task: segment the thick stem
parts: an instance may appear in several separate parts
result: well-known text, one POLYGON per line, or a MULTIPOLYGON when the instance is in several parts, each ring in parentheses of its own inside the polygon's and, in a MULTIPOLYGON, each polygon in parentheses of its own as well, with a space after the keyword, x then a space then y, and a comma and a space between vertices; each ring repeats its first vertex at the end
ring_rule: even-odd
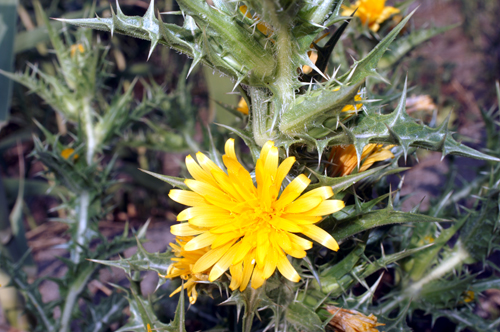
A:
POLYGON ((275 126, 277 121, 290 107, 294 98, 294 83, 293 81, 296 75, 296 69, 293 64, 292 58, 294 50, 292 44, 291 25, 288 18, 286 15, 278 16, 274 1, 269 1, 269 7, 273 7, 270 11, 271 14, 273 27, 275 28, 277 40, 276 45, 276 58, 277 62, 276 79, 271 85, 271 89, 274 94, 275 108, 271 131, 275 126))
POLYGON ((75 238, 76 246, 72 254, 72 261, 76 264, 80 263, 81 255, 82 251, 86 241, 85 236, 86 231, 88 227, 88 220, 89 222, 88 212, 90 204, 90 195, 88 191, 84 190, 80 195, 79 199, 79 203, 77 209, 77 228, 75 238))
POLYGON ((269 140, 273 140, 274 132, 270 131, 271 116, 270 113, 270 104, 266 101, 269 97, 268 92, 262 89, 256 88, 249 88, 249 93, 251 98, 252 116, 252 130, 255 142, 260 146, 262 146, 269 140))
POLYGON ((70 327, 73 310, 76 303, 78 299, 80 294, 86 285, 94 269, 88 268, 83 271, 77 279, 73 281, 73 282, 69 288, 67 295, 64 302, 64 307, 61 315, 60 324, 60 332, 68 332, 70 327))
POLYGON ((86 144, 86 159, 88 166, 92 163, 97 143, 95 137, 93 122, 93 110, 91 106, 91 102, 90 98, 85 98, 83 105, 83 121, 85 126, 86 144))

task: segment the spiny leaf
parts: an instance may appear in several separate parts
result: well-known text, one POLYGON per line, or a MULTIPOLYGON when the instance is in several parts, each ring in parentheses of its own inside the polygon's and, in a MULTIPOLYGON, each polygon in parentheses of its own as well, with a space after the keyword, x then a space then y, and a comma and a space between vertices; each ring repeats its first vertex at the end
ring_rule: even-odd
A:
POLYGON ((338 79, 341 82, 352 84, 356 84, 363 80, 369 76, 378 76, 376 69, 381 58, 395 38, 413 15, 417 9, 415 9, 396 26, 366 57, 359 61, 355 61, 350 71, 338 79))
POLYGON ((153 306, 150 300, 146 300, 141 296, 135 292, 133 287, 127 297, 129 304, 130 316, 127 324, 118 329, 117 332, 142 332, 151 330, 161 332, 185 332, 185 308, 184 291, 180 291, 180 296, 174 319, 170 324, 163 323, 155 316, 153 306))
POLYGON ((302 303, 298 302, 293 302, 287 307, 286 312, 286 318, 287 322, 293 326, 299 331, 306 330, 304 331, 319 332, 323 332, 322 322, 318 315, 307 306, 302 303))
POLYGON ((454 28, 460 24, 456 24, 443 27, 434 27, 413 31, 407 36, 400 38, 393 42, 389 49, 389 52, 385 53, 380 60, 378 64, 378 68, 382 70, 390 68, 393 65, 410 51, 417 46, 430 39, 438 35, 454 28))
POLYGON ((160 274, 165 275, 171 263, 171 259, 174 254, 170 251, 163 253, 148 253, 139 241, 137 241, 137 253, 126 259, 122 258, 115 260, 90 260, 93 262, 109 266, 120 268, 130 275, 135 271, 154 271, 160 274))
POLYGON ((446 220, 421 214, 396 211, 389 207, 382 210, 372 211, 350 218, 343 219, 336 225, 334 230, 331 233, 334 238, 338 240, 342 240, 361 232, 369 229, 386 225, 407 223, 414 222, 445 222, 446 220))
POLYGON ((184 182, 185 179, 169 176, 156 173, 153 172, 140 169, 142 171, 172 185, 173 187, 177 187, 181 189, 188 190, 187 186, 184 182))
POLYGON ((434 128, 418 123, 406 113, 405 107, 406 103, 406 83, 401 99, 395 110, 389 114, 382 114, 378 113, 373 109, 369 109, 368 112, 358 116, 351 128, 344 128, 344 132, 336 134, 329 138, 331 145, 350 144, 354 144, 359 161, 363 150, 366 145, 371 143, 384 144, 396 144, 401 146, 407 154, 410 147, 421 148, 437 151, 441 151, 443 155, 452 154, 483 160, 496 161, 500 161, 500 159, 482 153, 455 141, 448 129, 448 121, 443 122, 438 128, 434 128))
POLYGON ((319 182, 308 187, 311 189, 317 188, 323 186, 330 186, 335 194, 345 190, 353 185, 358 182, 372 175, 385 168, 387 166, 381 166, 379 167, 373 168, 363 172, 341 177, 330 177, 321 175, 313 171, 311 171, 317 178, 319 182))

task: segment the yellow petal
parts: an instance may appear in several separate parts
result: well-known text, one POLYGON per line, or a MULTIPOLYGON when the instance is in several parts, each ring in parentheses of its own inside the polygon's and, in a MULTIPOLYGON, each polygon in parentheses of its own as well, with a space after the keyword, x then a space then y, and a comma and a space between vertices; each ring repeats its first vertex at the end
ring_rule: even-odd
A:
POLYGON ((333 196, 334 195, 333 191, 331 187, 323 186, 309 191, 301 196, 301 199, 311 197, 319 197, 325 200, 333 196))
POLYGON ((303 239, 303 238, 291 233, 288 234, 288 235, 291 241, 298 246, 304 250, 308 250, 312 248, 312 242, 305 239, 303 239))
POLYGON ((296 160, 295 157, 288 157, 282 162, 278 168, 276 175, 276 179, 275 179, 274 183, 278 188, 279 189, 282 183, 286 176, 289 172, 296 160))
POLYGON ((274 142, 272 141, 267 141, 262 148, 260 153, 259 160, 262 160, 262 162, 264 165, 268 154, 272 147, 274 147, 274 142))
POLYGON ((200 234, 206 231, 197 229, 193 227, 187 222, 184 223, 177 224, 171 226, 170 230, 173 235, 180 236, 191 236, 200 234))
POLYGON ((212 213, 201 216, 194 217, 189 220, 189 224, 195 226, 208 228, 215 227, 227 224, 232 222, 235 219, 227 213, 223 214, 217 213, 212 213))
POLYGON ((305 257, 306 255, 306 251, 301 248, 300 246, 293 242, 291 242, 291 249, 289 250, 282 249, 289 255, 293 257, 298 258, 300 259, 305 257))
POLYGON ((212 171, 221 171, 221 169, 212 161, 202 153, 200 152, 199 151, 196 155, 198 161, 200 165, 205 171, 206 172, 211 174, 212 171))
POLYGON ((334 251, 338 251, 339 247, 336 240, 328 233, 326 231, 315 225, 302 225, 303 229, 302 234, 306 235, 315 241, 328 248, 334 251))
POLYGON ((231 263, 232 258, 239 246, 235 245, 230 248, 217 262, 212 268, 209 275, 209 281, 213 282, 215 280, 219 278, 229 267, 231 263))
POLYGON ((301 194, 309 184, 312 181, 306 177, 306 176, 302 174, 297 177, 285 188, 280 196, 279 200, 275 204, 275 209, 281 209, 286 207, 290 203, 300 196, 301 194))
POLYGON ((192 270, 193 273, 200 273, 210 268, 229 250, 233 243, 229 243, 224 246, 209 251, 200 258, 198 260, 193 267, 192 270))
POLYGON ((195 180, 187 179, 186 178, 185 183, 190 189, 204 197, 208 196, 208 198, 215 199, 226 200, 230 200, 229 196, 215 186, 207 183, 195 180))
POLYGON ((230 241, 235 241, 241 237, 241 232, 237 231, 235 232, 231 232, 223 234, 217 234, 217 236, 216 240, 214 240, 212 244, 212 248, 216 248, 230 241))
POLYGON ((328 200, 323 202, 313 209, 304 213, 303 214, 303 215, 308 216, 323 216, 331 214, 336 212, 339 211, 345 207, 345 203, 343 201, 339 200, 328 200))
POLYGON ((202 169, 190 155, 188 155, 185 160, 188 171, 195 180, 207 183, 212 185, 215 186, 217 185, 214 179, 212 178, 211 173, 208 173, 202 169))
POLYGON ((301 226, 300 226, 293 222, 289 220, 279 217, 272 219, 271 221, 272 225, 276 228, 284 231, 291 232, 301 232, 302 230, 301 226))
POLYGON ((181 221, 188 220, 192 218, 197 217, 209 215, 218 215, 222 218, 227 216, 229 216, 229 212, 219 207, 211 205, 207 205, 203 206, 197 206, 188 208, 180 212, 177 217, 177 221, 181 221))
POLYGON ((277 265, 278 269, 283 276, 291 281, 296 282, 297 282, 301 279, 300 277, 287 258, 284 254, 277 257, 277 265))
POLYGON ((253 251, 252 251, 245 257, 243 265, 243 276, 241 284, 239 288, 241 292, 245 290, 248 285, 249 282, 254 270, 255 264, 254 266, 253 261, 255 256, 255 252, 253 251))
POLYGON ((237 160, 236 153, 235 155, 234 141, 235 143, 234 139, 231 138, 227 140, 225 146, 225 155, 232 159, 237 160))
POLYGON ((220 187, 224 189, 224 191, 232 196, 235 200, 240 201, 244 201, 244 199, 234 187, 232 182, 227 174, 221 171, 217 171, 219 172, 212 172, 213 177, 215 178, 220 187))
POLYGON ((269 233, 264 231, 260 231, 257 236, 257 237, 256 258, 257 265, 260 269, 264 267, 268 251, 270 246, 269 237, 269 233))
POLYGON ((207 203, 203 198, 203 197, 196 193, 187 190, 173 189, 169 192, 168 196, 173 200, 181 204, 189 206, 195 206, 206 205, 207 203))
POLYGON ((252 242, 256 240, 254 235, 247 235, 242 239, 241 244, 238 249, 235 253, 233 259, 232 264, 236 264, 242 261, 246 256, 255 246, 252 242))
POLYGON ((263 269, 261 269, 257 266, 256 266, 253 273, 252 277, 251 286, 253 289, 257 289, 261 287, 265 281, 265 280, 263 277, 263 269))
POLYGON ((285 211, 285 213, 293 213, 298 214, 306 212, 311 210, 317 207, 322 203, 323 199, 319 197, 309 197, 307 198, 300 198, 286 206, 285 211))
POLYGON ((196 249, 204 248, 212 244, 212 243, 217 237, 217 235, 212 234, 209 232, 205 232, 186 243, 184 250, 189 251, 198 250, 196 249))
POLYGON ((277 263, 277 258, 278 254, 276 253, 274 248, 271 248, 268 254, 266 259, 262 277, 265 279, 267 279, 273 274, 276 269, 277 263))
POLYGON ((243 278, 243 263, 242 261, 238 263, 230 266, 231 282, 229 286, 230 289, 234 291, 236 289, 240 286, 243 278))
POLYGON ((273 244, 277 246, 284 249, 286 251, 292 250, 292 245, 291 240, 289 236, 289 233, 276 231, 273 235, 273 244))

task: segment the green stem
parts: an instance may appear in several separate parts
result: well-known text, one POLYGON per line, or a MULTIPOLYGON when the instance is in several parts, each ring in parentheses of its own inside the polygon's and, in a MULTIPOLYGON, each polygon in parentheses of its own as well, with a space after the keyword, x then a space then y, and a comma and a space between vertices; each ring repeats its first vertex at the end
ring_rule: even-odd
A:
POLYGON ((64 303, 64 307, 61 315, 60 326, 60 332, 65 332, 69 331, 73 310, 76 303, 80 294, 86 286, 89 279, 93 273, 94 269, 89 267, 83 271, 77 279, 73 281, 73 282, 69 288, 64 303))
POLYGON ((270 131, 271 116, 270 113, 270 103, 265 101, 269 98, 269 94, 263 89, 249 87, 249 94, 251 98, 252 118, 252 130, 255 141, 259 146, 263 146, 268 140, 271 140, 275 133, 270 131))
POLYGON ((276 80, 271 84, 270 88, 274 95, 273 98, 275 108, 272 123, 269 131, 273 130, 278 120, 291 106, 294 99, 294 89, 295 87, 294 80, 297 75, 295 67, 292 60, 294 52, 291 29, 292 27, 290 20, 286 14, 279 15, 274 1, 265 1, 266 9, 270 13, 271 23, 274 27, 277 40, 275 44, 277 65, 276 74, 276 80))
POLYGON ((243 332, 251 332, 253 321, 254 316, 259 304, 259 295, 262 289, 262 287, 256 290, 250 287, 245 291, 247 298, 247 304, 245 308, 245 314, 243 318, 243 332))

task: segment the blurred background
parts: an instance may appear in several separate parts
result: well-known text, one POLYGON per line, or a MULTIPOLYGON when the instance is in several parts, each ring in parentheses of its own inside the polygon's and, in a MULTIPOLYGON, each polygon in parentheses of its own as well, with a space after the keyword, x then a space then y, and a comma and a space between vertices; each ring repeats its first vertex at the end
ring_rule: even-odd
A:
MULTIPOLYGON (((153 112, 124 132, 121 140, 107 154, 116 156, 116 184, 111 187, 108 213, 98 224, 100 234, 110 238, 122 233, 125 227, 137 229, 150 219, 144 247, 151 252, 164 251, 172 239, 169 229, 180 207, 167 198, 170 186, 138 171, 138 167, 174 177, 183 174, 182 164, 186 155, 205 148, 202 128, 213 122, 228 123, 235 118, 225 105, 236 107, 239 97, 229 93, 233 88, 233 82, 199 65, 191 72, 186 85, 182 84, 190 60, 163 46, 157 47, 148 59, 151 43, 129 37, 93 31, 93 40, 108 49, 106 55, 111 74, 104 81, 104 88, 111 94, 127 89, 137 79, 132 95, 139 101, 149 86, 155 86, 167 96, 161 103, 155 103, 153 112), (197 118, 186 131, 195 136, 192 140, 186 138, 185 132, 171 132, 176 115, 187 110, 197 118)), ((438 109, 438 119, 443 119, 452 111, 452 126, 465 144, 479 148, 485 136, 485 127, 480 113, 496 105, 495 83, 500 77, 500 35, 498 25, 499 2, 495 0, 415 0, 411 6, 419 8, 410 24, 416 27, 459 25, 453 29, 431 39, 398 63, 398 72, 407 76, 411 87, 410 101, 426 103, 430 111, 438 109)), ((34 139, 42 134, 34 119, 53 133, 58 133, 62 141, 72 139, 68 135, 68 123, 39 97, 20 85, 0 75, 0 219, 5 217, 17 201, 20 183, 24 178, 24 192, 22 198, 22 221, 36 270, 31 276, 32 280, 40 279, 39 289, 44 303, 60 298, 59 286, 45 277, 63 277, 68 269, 57 257, 68 257, 63 245, 69 240, 66 223, 58 222, 62 212, 54 209, 61 203, 57 187, 48 192, 51 182, 41 175, 45 166, 33 157, 34 139)), ((48 73, 56 73, 55 58, 43 20, 35 14, 34 5, 39 2, 49 17, 81 18, 88 15, 92 2, 85 0, 50 0, 28 1, 0 0, 0 64, 5 72, 25 71, 28 65, 37 67, 48 73)), ((429 200, 439 193, 449 171, 449 159, 441 160, 441 153, 419 152, 419 163, 407 172, 401 195, 413 194, 404 203, 403 209, 409 210, 423 200, 421 210, 428 208, 429 200)), ((108 282, 123 285, 128 283, 121 269, 102 269, 98 278, 89 284, 89 294, 101 297, 111 294, 108 282)), ((491 289, 491 295, 480 300, 479 315, 489 315, 500 310, 500 292, 491 289)), ((149 5, 149 1, 133 0, 119 0, 124 14, 143 16, 149 5)), ((153 273, 145 275, 140 285, 144 294, 154 292, 158 276, 153 273)), ((468 170, 478 166, 479 161, 461 158, 457 164, 466 182, 468 170)), ((96 13, 101 17, 111 17, 111 3, 107 1, 96 1, 96 13)), ((198 319, 211 320, 194 309, 189 313, 199 318, 190 320, 189 330, 198 330, 204 327, 198 319)), ((178 11, 174 0, 156 0, 156 6, 163 12, 178 11)), ((76 30, 57 21, 50 22, 57 31, 76 30)), ((181 17, 167 14, 163 21, 181 24, 181 17)), ((10 327, 0 311, 0 330, 9 331, 10 327)), ((224 129, 214 129, 215 144, 222 140, 224 129)), ((131 247, 123 255, 128 258, 137 250, 131 247)), ((439 326, 431 328, 429 323, 427 331, 439 331, 439 326)))

